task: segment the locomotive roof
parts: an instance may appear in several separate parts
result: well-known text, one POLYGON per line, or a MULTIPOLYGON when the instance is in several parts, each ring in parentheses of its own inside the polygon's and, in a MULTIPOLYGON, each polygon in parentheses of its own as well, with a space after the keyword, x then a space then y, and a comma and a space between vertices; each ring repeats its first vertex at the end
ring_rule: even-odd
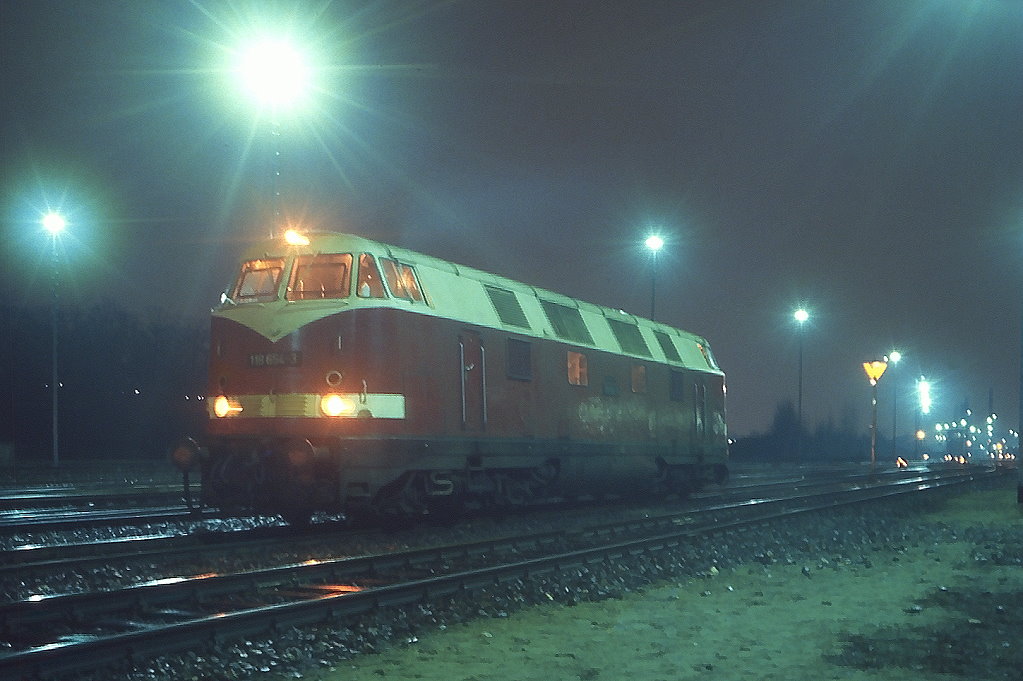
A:
POLYGON ((414 267, 426 298, 425 304, 392 298, 360 298, 290 301, 238 305, 226 304, 214 309, 214 315, 231 318, 256 330, 275 341, 302 325, 344 309, 364 307, 391 307, 448 318, 528 336, 561 340, 567 343, 679 366, 720 373, 706 340, 698 335, 616 309, 587 302, 491 273, 355 235, 331 232, 306 233, 308 244, 292 245, 281 239, 264 240, 254 245, 243 254, 243 260, 337 253, 371 254, 378 258, 388 258, 414 267))

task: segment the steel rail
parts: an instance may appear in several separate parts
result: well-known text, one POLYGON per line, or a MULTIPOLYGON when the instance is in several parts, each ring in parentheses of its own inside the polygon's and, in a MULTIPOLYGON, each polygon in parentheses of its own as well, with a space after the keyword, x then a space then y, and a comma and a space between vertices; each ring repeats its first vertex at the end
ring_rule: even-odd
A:
POLYGON ((151 505, 151 500, 156 499, 163 501, 176 498, 180 499, 183 495, 181 484, 137 484, 125 483, 120 485, 107 485, 97 488, 66 487, 10 488, 0 489, 0 510, 7 511, 34 508, 50 508, 58 505, 65 506, 92 504, 129 503, 136 502, 141 506, 151 505))

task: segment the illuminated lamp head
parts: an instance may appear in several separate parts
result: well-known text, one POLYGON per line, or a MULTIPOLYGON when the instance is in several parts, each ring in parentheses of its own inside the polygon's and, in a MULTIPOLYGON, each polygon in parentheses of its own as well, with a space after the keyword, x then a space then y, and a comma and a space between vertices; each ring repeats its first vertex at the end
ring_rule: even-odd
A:
POLYGON ((329 417, 336 417, 354 414, 356 406, 353 400, 334 393, 322 395, 320 403, 320 408, 323 414, 329 417))
POLYGON ((304 53, 287 40, 268 38, 253 41, 238 52, 234 71, 243 89, 255 103, 263 109, 278 113, 299 108, 314 88, 312 71, 304 53))
POLYGON ((41 223, 44 228, 51 236, 56 237, 66 229, 67 223, 65 219, 59 212, 51 211, 42 216, 41 223))
POLYGON ((287 244, 294 246, 307 246, 310 242, 308 237, 293 229, 287 229, 284 235, 284 239, 287 244))
POLYGON ((231 401, 224 395, 220 395, 215 398, 213 405, 214 414, 219 418, 224 418, 228 416, 243 411, 240 405, 231 401))

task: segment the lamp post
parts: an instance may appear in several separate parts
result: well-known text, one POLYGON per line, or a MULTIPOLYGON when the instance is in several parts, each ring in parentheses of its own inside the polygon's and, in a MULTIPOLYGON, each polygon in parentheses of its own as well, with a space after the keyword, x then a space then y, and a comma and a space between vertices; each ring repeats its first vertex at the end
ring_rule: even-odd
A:
POLYGON ((931 384, 922 374, 917 381, 917 388, 918 404, 916 430, 917 434, 916 438, 917 458, 919 458, 919 449, 923 436, 923 432, 921 428, 922 416, 930 413, 932 402, 930 391, 931 384))
MULTIPOLYGON (((897 457, 896 437, 897 435, 897 400, 898 390, 893 378, 892 386, 893 408, 892 439, 892 457, 894 461, 897 457)), ((885 358, 893 370, 902 357, 900 351, 894 350, 885 358)))
POLYGON ((864 362, 863 367, 872 388, 872 414, 871 437, 871 473, 874 472, 876 465, 876 442, 877 420, 877 384, 887 368, 887 362, 882 360, 875 360, 870 362, 864 362))
POLYGON ((655 295, 656 287, 657 257, 658 251, 663 247, 664 243, 663 238, 657 235, 651 235, 645 241, 646 247, 651 251, 652 257, 651 280, 651 306, 650 319, 655 320, 655 295))
POLYGON ((52 463, 55 468, 59 467, 58 410, 59 403, 58 356, 58 312, 59 266, 57 240, 60 234, 66 229, 67 223, 65 218, 59 213, 50 211, 41 218, 41 226, 50 234, 51 240, 52 263, 51 338, 52 342, 51 349, 52 369, 51 384, 52 406, 52 463))
POLYGON ((271 237, 276 229, 283 226, 280 195, 281 155, 281 114, 300 107, 312 87, 312 73, 303 54, 287 41, 275 39, 264 39, 250 43, 238 53, 238 60, 234 69, 242 89, 256 106, 259 114, 268 116, 270 120, 271 162, 271 191, 274 215, 271 237))
POLYGON ((798 325, 798 384, 797 413, 798 417, 797 426, 797 459, 801 459, 802 453, 802 441, 803 421, 802 408, 803 386, 803 329, 805 324, 809 318, 809 312, 804 308, 799 308, 793 313, 793 317, 798 325))

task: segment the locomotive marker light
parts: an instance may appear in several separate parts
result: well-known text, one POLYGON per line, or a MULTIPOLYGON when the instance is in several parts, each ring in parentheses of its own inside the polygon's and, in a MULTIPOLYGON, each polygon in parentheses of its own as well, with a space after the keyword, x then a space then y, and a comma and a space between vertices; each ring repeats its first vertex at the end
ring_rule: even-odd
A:
POLYGON ((284 239, 287 244, 294 246, 308 246, 310 242, 308 237, 293 229, 287 229, 284 235, 284 239))
POLYGON ((41 219, 41 225, 51 236, 53 274, 52 279, 51 331, 52 335, 52 378, 51 383, 52 405, 52 463, 54 468, 59 467, 58 411, 59 400, 58 393, 59 382, 58 377, 58 305, 59 283, 59 263, 57 245, 57 239, 65 230, 67 226, 67 221, 59 212, 49 211, 41 219))
POLYGON ((646 247, 651 251, 652 255, 651 284, 651 306, 650 319, 655 320, 655 295, 658 251, 664 246, 664 242, 663 238, 655 234, 649 236, 645 241, 646 247))
POLYGON ((871 437, 871 471, 873 474, 876 464, 876 441, 877 419, 877 384, 887 368, 887 362, 882 360, 876 360, 869 362, 864 362, 863 367, 871 385, 872 389, 872 414, 871 437))

